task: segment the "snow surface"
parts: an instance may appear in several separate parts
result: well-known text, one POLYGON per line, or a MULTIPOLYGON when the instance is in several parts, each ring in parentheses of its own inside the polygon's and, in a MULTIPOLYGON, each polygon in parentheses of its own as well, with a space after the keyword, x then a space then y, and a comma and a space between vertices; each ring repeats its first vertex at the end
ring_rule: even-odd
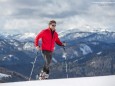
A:
MULTIPOLYGON (((93 33, 83 33, 77 32, 75 33, 74 29, 73 31, 69 30, 68 31, 60 32, 59 33, 59 37, 61 38, 65 36, 67 40, 74 39, 83 38, 81 37, 86 37, 92 34, 93 33)), ((76 30, 76 29, 75 28, 75 30, 76 30)))
POLYGON ((2 79, 4 77, 11 77, 11 75, 7 75, 7 74, 0 73, 0 79, 2 79))
POLYGON ((94 77, 80 78, 76 78, 62 79, 47 80, 37 81, 38 80, 34 81, 30 81, 20 82, 6 83, 0 84, 0 86, 115 86, 115 81, 114 83, 115 79, 115 75, 111 76, 106 76, 94 77))
POLYGON ((21 34, 14 37, 14 39, 20 41, 20 42, 33 41, 36 36, 36 34, 34 33, 23 33, 25 34, 21 34))
POLYGON ((3 61, 8 60, 6 61, 11 61, 12 59, 19 60, 19 59, 20 58, 16 57, 15 56, 10 54, 10 55, 4 57, 2 60, 3 61))
POLYGON ((23 49, 26 50, 30 50, 30 51, 35 49, 35 47, 33 43, 30 43, 28 42, 24 44, 23 49))
POLYGON ((79 56, 77 51, 72 52, 76 55, 77 58, 79 56))
POLYGON ((83 53, 83 55, 86 55, 93 52, 89 46, 85 44, 81 44, 80 47, 80 49, 83 53))
POLYGON ((97 55, 103 54, 102 53, 102 52, 98 52, 97 55))

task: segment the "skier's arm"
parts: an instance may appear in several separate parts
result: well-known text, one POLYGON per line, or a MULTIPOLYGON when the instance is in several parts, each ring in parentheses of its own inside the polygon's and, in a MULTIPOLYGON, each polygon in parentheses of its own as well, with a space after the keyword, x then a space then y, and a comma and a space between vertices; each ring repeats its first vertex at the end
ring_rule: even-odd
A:
POLYGON ((63 46, 63 44, 58 37, 57 35, 56 41, 55 41, 57 45, 62 46, 63 46))
POLYGON ((41 31, 36 37, 34 41, 34 45, 37 47, 39 47, 39 41, 41 37, 42 39, 43 33, 45 31, 41 31))

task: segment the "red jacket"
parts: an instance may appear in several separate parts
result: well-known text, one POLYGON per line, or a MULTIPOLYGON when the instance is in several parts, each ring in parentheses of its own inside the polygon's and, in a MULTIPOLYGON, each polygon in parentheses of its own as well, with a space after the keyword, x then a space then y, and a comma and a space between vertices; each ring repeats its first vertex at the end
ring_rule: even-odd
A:
POLYGON ((43 30, 36 36, 35 41, 35 46, 39 46, 39 43, 38 43, 41 37, 42 41, 42 50, 54 51, 52 50, 54 50, 55 42, 57 42, 55 43, 61 46, 63 46, 63 45, 59 38, 58 39, 58 35, 56 31, 54 31, 53 35, 52 32, 50 29, 51 28, 46 28, 48 29, 43 30))

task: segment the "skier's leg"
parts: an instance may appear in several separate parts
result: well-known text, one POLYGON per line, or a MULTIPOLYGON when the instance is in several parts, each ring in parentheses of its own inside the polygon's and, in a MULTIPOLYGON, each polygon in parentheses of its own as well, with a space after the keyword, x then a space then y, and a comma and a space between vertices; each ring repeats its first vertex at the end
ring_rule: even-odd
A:
POLYGON ((46 50, 42 51, 42 53, 45 63, 42 71, 40 72, 45 75, 42 75, 46 77, 44 78, 48 78, 49 76, 49 69, 52 58, 52 52, 48 51, 44 51, 46 50))
POLYGON ((48 75, 49 73, 49 69, 52 58, 52 52, 48 51, 45 51, 43 52, 45 56, 44 57, 45 63, 43 69, 43 71, 47 73, 48 75))

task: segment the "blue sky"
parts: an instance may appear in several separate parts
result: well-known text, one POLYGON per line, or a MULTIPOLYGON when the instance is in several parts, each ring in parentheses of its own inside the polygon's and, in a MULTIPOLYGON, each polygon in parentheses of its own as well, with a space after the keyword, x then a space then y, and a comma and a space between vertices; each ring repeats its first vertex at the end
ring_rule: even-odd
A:
POLYGON ((57 21, 57 31, 65 30, 70 29, 76 29, 84 31, 96 30, 100 30, 101 27, 101 30, 105 29, 113 31, 115 30, 115 7, 115 0, 0 0, 0 29, 1 31, 12 32, 38 32, 42 29, 46 28, 48 25, 49 20, 51 20, 53 19, 57 21))

